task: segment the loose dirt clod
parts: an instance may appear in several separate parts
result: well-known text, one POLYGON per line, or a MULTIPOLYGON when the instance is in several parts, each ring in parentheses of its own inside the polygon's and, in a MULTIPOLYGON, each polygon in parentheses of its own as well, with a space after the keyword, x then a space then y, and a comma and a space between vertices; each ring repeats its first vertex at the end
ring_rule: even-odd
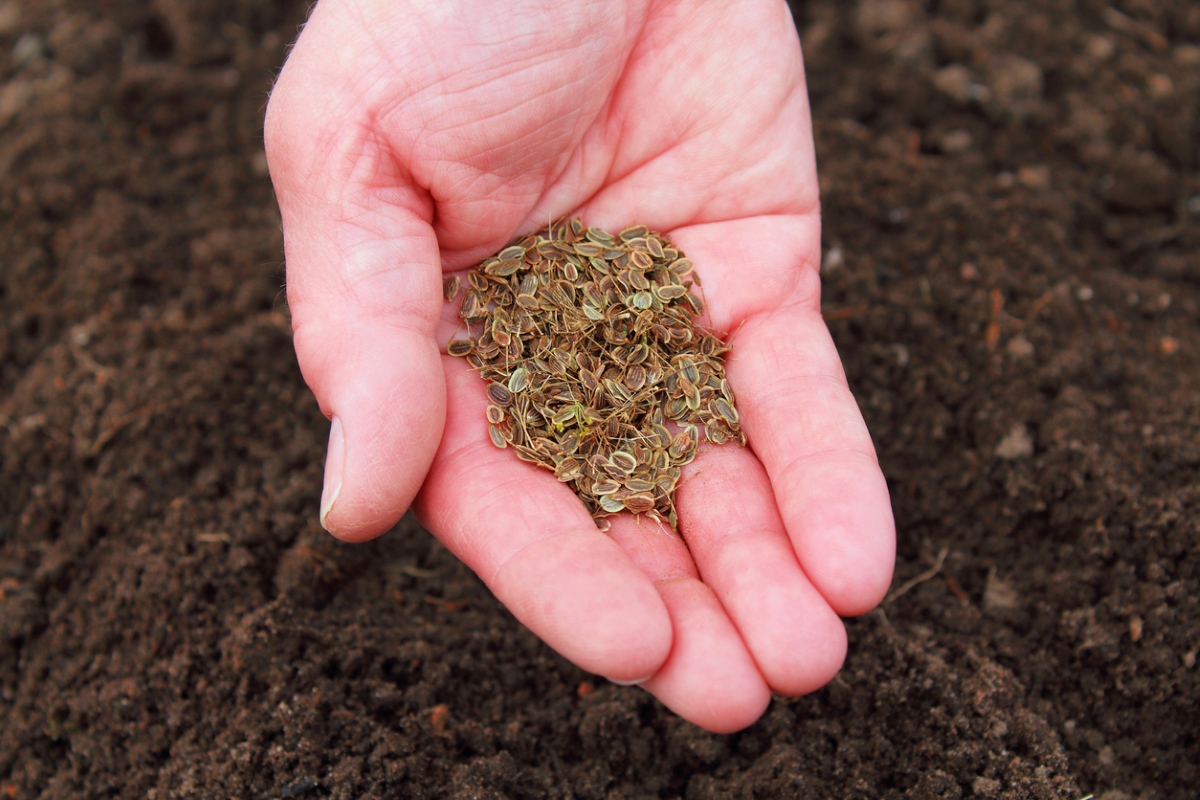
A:
MULTIPOLYGON (((449 354, 466 358, 488 383, 488 436, 498 448, 512 446, 518 457, 555 473, 558 480, 571 486, 603 529, 605 517, 625 510, 677 525, 673 496, 683 467, 694 458, 701 437, 714 444, 745 441, 723 361, 729 349, 717 333, 694 323, 704 309, 692 264, 665 235, 635 225, 615 235, 572 218, 520 239, 469 271, 459 311, 470 338, 451 342, 449 354)), ((448 296, 459 287, 455 278, 444 287, 448 296)))

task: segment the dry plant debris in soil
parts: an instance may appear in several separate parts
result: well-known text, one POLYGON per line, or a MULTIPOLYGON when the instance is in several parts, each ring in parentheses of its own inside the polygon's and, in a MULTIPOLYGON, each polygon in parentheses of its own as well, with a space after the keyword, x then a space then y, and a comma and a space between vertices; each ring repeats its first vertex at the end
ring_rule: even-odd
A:
POLYGON ((466 358, 488 383, 487 416, 491 441, 499 448, 512 447, 519 458, 553 472, 559 481, 571 486, 602 529, 608 527, 605 517, 626 510, 677 526, 673 496, 684 465, 694 459, 702 434, 708 442, 746 444, 723 362, 729 348, 717 332, 695 325, 704 308, 692 263, 668 237, 637 224, 615 235, 571 218, 521 238, 469 271, 465 288, 457 276, 446 279, 444 293, 448 302, 463 290, 460 312, 470 338, 451 341, 449 354, 466 358))

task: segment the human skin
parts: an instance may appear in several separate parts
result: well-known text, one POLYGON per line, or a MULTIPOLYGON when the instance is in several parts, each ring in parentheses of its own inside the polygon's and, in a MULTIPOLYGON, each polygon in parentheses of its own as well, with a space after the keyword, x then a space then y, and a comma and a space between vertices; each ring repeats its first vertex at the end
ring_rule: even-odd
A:
POLYGON ((882 600, 894 563, 894 528, 886 483, 819 308, 820 215, 811 126, 799 41, 787 7, 781 0, 651 0, 468 2, 457 0, 321 0, 282 70, 266 111, 266 151, 282 214, 295 348, 303 375, 332 423, 321 505, 321 524, 344 541, 365 541, 391 528, 411 505, 421 523, 475 572, 522 623, 581 668, 621 683, 637 682, 680 715, 716 733, 738 730, 757 720, 775 692, 792 696, 815 690, 835 676, 847 653, 843 616, 861 615, 882 600), (702 446, 676 492, 680 533, 621 514, 603 534, 568 487, 491 443, 486 431, 484 383, 463 361, 445 355, 457 310, 441 300, 442 280, 564 214, 614 231, 636 222, 669 234, 696 264, 708 304, 706 323, 729 335, 728 379, 735 390, 748 448, 702 446))

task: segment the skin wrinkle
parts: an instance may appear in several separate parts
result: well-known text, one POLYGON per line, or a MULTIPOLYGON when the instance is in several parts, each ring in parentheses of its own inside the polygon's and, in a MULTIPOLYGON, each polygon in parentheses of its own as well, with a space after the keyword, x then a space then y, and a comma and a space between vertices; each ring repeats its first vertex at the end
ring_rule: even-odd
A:
POLYGON ((794 307, 804 312, 809 312, 820 307, 820 284, 814 268, 806 257, 801 257, 800 263, 794 267, 779 270, 777 281, 780 285, 776 288, 766 287, 760 293, 759 300, 765 304, 741 314, 731 316, 729 344, 737 352, 735 339, 740 335, 745 337, 747 328, 752 332, 756 324, 790 308, 794 307))
MULTIPOLYGON (((325 323, 322 327, 351 326, 366 314, 375 326, 383 326, 402 332, 411 332, 430 339, 434 334, 441 316, 440 305, 436 300, 434 281, 430 281, 422 298, 419 286, 413 287, 414 281, 404 281, 409 287, 419 289, 414 293, 399 293, 389 296, 379 296, 377 286, 378 282, 397 283, 386 279, 392 275, 419 268, 410 265, 393 264, 377 266, 376 271, 349 275, 343 270, 331 271, 323 282, 303 293, 296 289, 292 289, 291 305, 299 309, 293 312, 293 335, 305 326, 325 323), (321 295, 336 294, 341 302, 336 305, 323 307, 315 319, 309 319, 305 298, 315 287, 321 295)), ((351 252, 358 248, 348 245, 346 249, 351 252)), ((421 283, 419 270, 414 277, 421 283)))
POLYGON ((568 527, 564 529, 537 534, 527 542, 500 559, 488 576, 480 575, 488 586, 501 586, 502 574, 510 564, 516 564, 518 558, 532 548, 553 542, 574 534, 585 534, 584 531, 568 527))
MULTIPOLYGON (((822 444, 819 448, 807 449, 801 452, 821 450, 832 453, 840 449, 874 453, 874 448, 864 425, 851 432, 836 430, 832 436, 825 434, 821 436, 822 444), (854 438, 848 437, 846 433, 852 433, 854 438)), ((773 440, 782 444, 781 437, 772 436, 768 433, 761 433, 760 421, 770 416, 762 410, 772 405, 759 399, 755 402, 746 404, 744 416, 744 425, 747 429, 748 438, 754 441, 763 443, 773 440)), ((846 386, 833 380, 817 378, 819 382, 827 383, 841 390, 847 396, 853 398, 846 386)), ((760 458, 764 458, 763 448, 756 446, 754 451, 760 458)), ((782 474, 778 464, 776 468, 768 471, 774 476, 782 474)), ((773 393, 774 398, 782 396, 785 392, 781 390, 773 393)))
MULTIPOLYGON (((814 342, 810 347, 799 351, 783 339, 769 335, 772 323, 782 318, 787 310, 794 307, 804 318, 819 313, 801 299, 789 300, 781 298, 779 302, 767 308, 751 313, 742 319, 734 333, 730 335, 731 344, 738 345, 741 340, 748 338, 753 340, 742 347, 743 352, 753 352, 754 361, 775 372, 783 371, 791 380, 807 380, 819 378, 837 379, 843 386, 848 386, 840 360, 836 358, 836 351, 830 341, 814 342), (798 352, 819 357, 818 364, 826 368, 819 372, 789 372, 787 367, 795 362, 798 352)), ((773 395, 759 395, 768 398, 773 395)))
POLYGON ((794 455, 779 465, 776 471, 778 475, 794 475, 803 474, 801 469, 805 462, 819 463, 823 460, 828 464, 830 456, 841 454, 853 456, 863 459, 871 467, 878 467, 878 457, 873 447, 869 449, 860 447, 840 445, 836 447, 828 447, 794 455))
MULTIPOLYGON (((715 132, 719 135, 727 127, 724 123, 736 114, 737 108, 747 103, 747 96, 732 94, 720 99, 718 103, 702 106, 703 117, 692 120, 673 132, 678 134, 677 149, 684 149, 688 142, 705 134, 715 132)), ((647 36, 649 54, 646 59, 668 59, 673 53, 669 42, 671 38, 660 27, 653 27, 653 36, 647 36), (654 47, 654 39, 660 37, 667 40, 654 47)), ((626 83, 618 84, 614 94, 618 107, 624 104, 630 93, 640 94, 642 87, 631 87, 626 83)), ((611 183, 622 181, 653 158, 641 159, 642 164, 615 174, 610 174, 611 183)), ((676 68, 673 60, 672 67, 684 74, 686 81, 700 81, 701 70, 697 68, 689 69, 676 68)), ((790 87, 783 90, 782 95, 790 94, 796 90, 795 72, 784 85, 790 87)), ((694 96, 692 92, 687 91, 686 86, 676 93, 680 97, 694 96)), ((686 113, 697 108, 677 106, 676 110, 686 113)), ((755 141, 757 137, 747 137, 741 135, 738 142, 755 141)), ((669 112, 663 116, 672 122, 676 121, 676 115, 669 112)), ((765 101, 756 97, 754 105, 761 106, 765 101)), ((631 65, 635 66, 638 59, 636 53, 631 59, 631 65)), ((721 21, 717 19, 711 22, 709 28, 714 27, 721 21)), ((733 152, 742 155, 743 148, 739 148, 733 152)), ((747 63, 753 60, 747 55, 747 63)), ((674 141, 669 136, 666 141, 674 141)))

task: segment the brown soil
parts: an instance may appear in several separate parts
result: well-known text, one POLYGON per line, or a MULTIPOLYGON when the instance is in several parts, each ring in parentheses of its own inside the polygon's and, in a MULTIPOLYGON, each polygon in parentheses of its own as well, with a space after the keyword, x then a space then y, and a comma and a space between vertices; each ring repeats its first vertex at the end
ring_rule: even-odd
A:
POLYGON ((1188 0, 870 0, 797 4, 810 72, 826 215, 826 309, 891 483, 899 528, 898 590, 947 551, 942 571, 850 626, 852 646, 845 672, 828 688, 798 700, 777 700, 761 722, 739 735, 712 736, 680 721, 639 690, 611 686, 568 665, 519 626, 465 568, 411 523, 367 546, 340 545, 315 524, 326 427, 294 364, 283 297, 280 233, 260 140, 265 92, 304 13, 304 2, 19 0, 0 7, 0 797, 817 797, 1192 798, 1200 775, 1200 521, 1200 122, 1200 6, 1188 0))

